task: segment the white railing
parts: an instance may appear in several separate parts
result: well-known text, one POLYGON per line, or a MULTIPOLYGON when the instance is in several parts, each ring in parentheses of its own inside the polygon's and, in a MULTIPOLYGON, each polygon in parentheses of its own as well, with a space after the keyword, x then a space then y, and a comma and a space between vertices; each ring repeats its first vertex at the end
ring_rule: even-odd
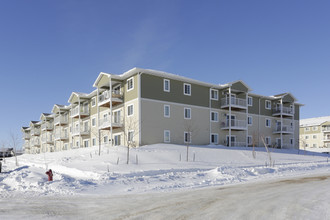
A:
POLYGON ((38 128, 32 128, 30 133, 32 137, 33 136, 39 136, 40 134, 40 129, 38 128))
MULTIPOLYGON (((105 103, 110 101, 110 91, 108 90, 107 90, 103 92, 99 95, 99 105, 101 105, 105 103)), ((113 90, 111 94, 112 94, 112 98, 113 98, 117 101, 122 101, 123 95, 120 91, 117 90, 113 90)))
POLYGON ((58 115, 60 116, 56 116, 54 120, 54 124, 56 125, 59 124, 67 124, 68 122, 68 116, 66 115, 58 115))
POLYGON ((30 139, 30 133, 24 133, 23 136, 24 139, 30 139))
POLYGON ((324 136, 323 139, 323 141, 330 141, 330 136, 324 136))
POLYGON ((227 120, 223 122, 222 123, 222 128, 225 129, 229 129, 230 126, 233 129, 246 129, 247 125, 247 124, 246 120, 239 120, 233 119, 231 120, 227 120))
POLYGON ((73 117, 81 115, 89 115, 89 111, 88 107, 84 107, 82 104, 79 108, 79 104, 78 106, 74 107, 71 112, 71 117, 73 117))
POLYGON ((53 124, 49 122, 46 122, 41 125, 41 130, 52 130, 53 128, 53 124))
POLYGON ((52 143, 53 141, 52 136, 48 136, 46 137, 42 137, 41 140, 42 143, 52 143))
MULTIPOLYGON (((106 128, 111 126, 110 117, 105 118, 101 119, 100 119, 99 123, 99 127, 102 128, 106 128)), ((123 120, 119 117, 113 117, 112 126, 118 127, 122 127, 123 123, 123 120)))
POLYGON ((322 132, 330 132, 330 126, 323 126, 322 128, 322 132))
POLYGON ((293 115, 294 113, 292 108, 288 107, 280 106, 276 106, 275 110, 274 108, 273 110, 273 114, 282 114, 280 113, 288 115, 293 115))
POLYGON ((278 127, 277 125, 274 132, 282 132, 289 133, 293 133, 293 127, 291 126, 283 125, 281 129, 281 126, 278 125, 278 127))
POLYGON ((221 101, 221 107, 228 107, 230 104, 233 108, 234 107, 246 108, 247 106, 247 104, 246 99, 237 98, 231 97, 232 98, 227 97, 226 98, 222 98, 221 101))
POLYGON ((80 129, 78 128, 73 128, 72 134, 73 136, 82 135, 89 135, 90 131, 90 128, 88 127, 83 127, 83 125, 80 129))
POLYGON ((68 139, 69 138, 68 134, 63 131, 64 132, 56 132, 54 135, 55 140, 61 140, 68 139))
POLYGON ((40 142, 39 138, 36 138, 31 141, 31 146, 40 146, 40 142))

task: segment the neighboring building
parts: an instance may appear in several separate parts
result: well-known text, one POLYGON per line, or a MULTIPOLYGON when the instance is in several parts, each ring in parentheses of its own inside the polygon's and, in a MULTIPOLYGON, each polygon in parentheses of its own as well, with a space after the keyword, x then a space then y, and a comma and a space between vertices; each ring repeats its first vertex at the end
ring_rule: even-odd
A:
POLYGON ((317 149, 320 148, 330 148, 330 116, 325 116, 327 117, 321 117, 305 119, 300 120, 300 149, 311 148, 317 149))
POLYGON ((69 106, 54 105, 52 114, 42 114, 39 122, 31 122, 29 127, 22 128, 25 141, 26 152, 34 153, 64 150, 72 148, 86 147, 100 145, 124 145, 131 144, 137 146, 159 143, 192 144, 204 145, 208 144, 234 146, 263 146, 261 139, 262 136, 268 145, 283 148, 298 148, 299 138, 299 109, 301 105, 289 92, 273 96, 264 96, 251 93, 251 89, 243 81, 237 81, 222 85, 207 83, 164 72, 137 68, 134 68, 120 75, 109 74, 101 72, 94 83, 95 90, 89 94, 73 92, 68 100, 69 106), (39 145, 35 143, 39 136, 32 132, 37 129, 42 138, 39 145))

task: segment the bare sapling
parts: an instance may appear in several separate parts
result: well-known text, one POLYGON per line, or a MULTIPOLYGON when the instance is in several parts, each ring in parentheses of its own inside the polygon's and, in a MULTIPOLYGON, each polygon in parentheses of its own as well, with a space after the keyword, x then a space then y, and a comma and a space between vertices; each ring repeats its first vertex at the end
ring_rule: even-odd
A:
MULTIPOLYGON (((273 164, 272 160, 271 153, 269 150, 269 149, 265 141, 265 138, 263 137, 261 137, 261 139, 264 145, 268 155, 269 161, 269 165, 272 166, 273 164)), ((266 163, 267 165, 267 162, 266 163)))

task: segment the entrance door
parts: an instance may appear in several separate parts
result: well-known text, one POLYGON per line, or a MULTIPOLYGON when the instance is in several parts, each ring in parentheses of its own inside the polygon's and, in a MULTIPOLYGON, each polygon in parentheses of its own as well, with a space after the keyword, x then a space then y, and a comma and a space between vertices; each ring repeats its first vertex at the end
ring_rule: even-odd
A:
POLYGON ((121 144, 120 139, 121 141, 121 135, 115 135, 114 138, 114 144, 115 146, 119 146, 121 144))
MULTIPOLYGON (((231 146, 235 146, 236 138, 236 136, 231 136, 231 146)), ((229 136, 226 136, 226 140, 227 144, 226 142, 227 146, 229 146, 229 136)))
POLYGON ((229 127, 229 122, 231 126, 235 126, 235 122, 236 116, 235 115, 231 115, 231 120, 229 120, 229 115, 227 115, 226 118, 226 126, 229 127))

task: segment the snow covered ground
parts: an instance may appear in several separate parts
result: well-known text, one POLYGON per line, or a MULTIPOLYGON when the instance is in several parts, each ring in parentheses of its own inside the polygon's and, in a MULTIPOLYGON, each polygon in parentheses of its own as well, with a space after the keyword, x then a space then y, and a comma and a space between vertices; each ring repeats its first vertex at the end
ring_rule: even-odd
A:
MULTIPOLYGON (((186 193, 192 189, 201 190, 214 190, 213 186, 236 187, 237 193, 242 184, 248 188, 249 184, 261 184, 265 182, 296 178, 303 178, 300 176, 325 176, 330 173, 330 162, 327 154, 314 153, 295 150, 287 150, 271 149, 271 155, 273 166, 269 166, 269 156, 263 148, 256 148, 256 159, 252 154, 252 148, 232 148, 216 146, 193 146, 189 148, 189 162, 186 161, 186 147, 178 145, 156 144, 130 150, 130 163, 126 165, 126 156, 127 148, 123 147, 103 148, 99 157, 97 147, 80 149, 36 155, 23 155, 18 157, 19 167, 15 163, 15 158, 7 158, 3 164, 3 172, 0 176, 0 216, 21 218, 13 213, 8 213, 11 209, 6 201, 34 201, 34 203, 55 199, 67 201, 84 204, 91 198, 118 198, 117 203, 121 204, 127 197, 142 198, 157 198, 161 195, 169 197, 172 193, 186 193), (54 181, 48 183, 45 171, 50 168, 54 173, 54 181)), ((320 194, 330 191, 328 185, 316 186, 316 190, 320 194)), ((318 199, 326 204, 330 204, 330 196, 318 199)), ((211 196, 216 192, 208 191, 205 193, 211 196)), ((305 188, 310 190, 314 187, 310 184, 305 188)), ((314 202, 318 202, 316 197, 311 195, 314 202)), ((220 210, 212 209, 216 213, 210 214, 213 216, 220 210)), ((286 189, 292 189, 290 183, 286 189)), ((243 199, 248 203, 249 197, 243 199)), ((119 210, 119 205, 113 209, 119 210)), ((254 194, 247 194, 252 198, 254 194)), ((170 204, 164 204, 167 208, 170 204)), ((281 200, 278 204, 286 200, 281 200)), ((269 204, 275 205, 275 202, 269 204)), ((261 198, 266 195, 262 194, 261 198)), ((329 182, 328 178, 324 177, 329 182)))

